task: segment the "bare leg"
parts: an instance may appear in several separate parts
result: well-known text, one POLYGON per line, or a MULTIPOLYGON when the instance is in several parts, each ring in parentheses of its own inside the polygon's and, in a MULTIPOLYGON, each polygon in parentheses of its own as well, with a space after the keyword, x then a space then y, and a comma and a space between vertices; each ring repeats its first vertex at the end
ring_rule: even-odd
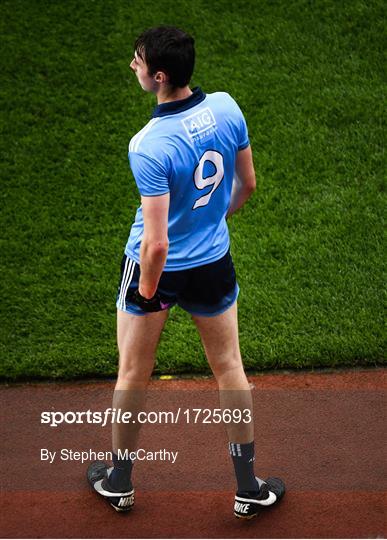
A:
MULTIPOLYGON (((121 408, 122 412, 129 411, 135 417, 138 412, 144 409, 146 401, 146 391, 154 365, 156 351, 161 333, 168 316, 168 311, 150 313, 144 316, 133 315, 117 310, 117 338, 119 353, 119 371, 113 397, 113 406, 117 409, 121 408)), ((131 422, 128 424, 114 423, 112 431, 113 451, 117 453, 117 449, 135 451, 141 424, 131 422)))
MULTIPOLYGON (((218 384, 220 395, 220 404, 223 409, 240 410, 249 409, 253 416, 251 391, 243 367, 239 346, 237 312, 237 302, 225 312, 215 317, 192 317, 199 331, 207 359, 218 384)), ((229 441, 237 443, 248 443, 254 440, 254 425, 252 421, 248 423, 240 422, 226 424, 229 441)))

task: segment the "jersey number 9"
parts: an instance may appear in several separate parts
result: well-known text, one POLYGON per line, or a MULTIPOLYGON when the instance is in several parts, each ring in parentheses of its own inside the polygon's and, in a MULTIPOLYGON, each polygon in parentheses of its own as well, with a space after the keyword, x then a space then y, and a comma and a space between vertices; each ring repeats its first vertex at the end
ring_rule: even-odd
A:
POLYGON ((199 207, 206 206, 209 202, 212 195, 224 178, 224 170, 223 157, 221 153, 214 150, 207 150, 200 159, 194 173, 194 182, 197 189, 202 190, 212 185, 212 189, 207 194, 202 196, 196 200, 193 206, 193 210, 199 207), (215 172, 210 176, 203 178, 203 174, 204 166, 206 161, 211 162, 215 169, 215 172))

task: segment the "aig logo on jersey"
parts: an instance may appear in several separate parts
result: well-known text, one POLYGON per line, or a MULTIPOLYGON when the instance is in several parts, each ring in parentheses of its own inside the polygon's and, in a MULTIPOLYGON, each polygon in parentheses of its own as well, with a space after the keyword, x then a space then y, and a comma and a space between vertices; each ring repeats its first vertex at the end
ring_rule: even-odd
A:
POLYGON ((187 133, 192 140, 197 141, 204 138, 215 131, 216 127, 216 122, 213 114, 210 108, 206 106, 206 108, 200 110, 195 113, 188 116, 182 120, 182 122, 187 133))

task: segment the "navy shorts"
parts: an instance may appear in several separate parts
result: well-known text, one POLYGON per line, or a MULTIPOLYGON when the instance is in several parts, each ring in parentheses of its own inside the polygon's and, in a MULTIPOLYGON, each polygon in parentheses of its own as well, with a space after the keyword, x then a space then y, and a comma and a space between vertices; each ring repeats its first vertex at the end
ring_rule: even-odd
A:
MULTIPOLYGON (((177 271, 164 271, 161 275, 157 290, 162 300, 172 306, 177 304, 192 315, 207 316, 215 316, 227 310, 236 301, 239 291, 234 266, 229 250, 222 258, 214 262, 193 268, 177 271)), ((124 255, 121 265, 121 272, 116 305, 118 309, 134 315, 146 315, 146 312, 131 300, 133 293, 139 286, 140 266, 135 261, 124 255)))

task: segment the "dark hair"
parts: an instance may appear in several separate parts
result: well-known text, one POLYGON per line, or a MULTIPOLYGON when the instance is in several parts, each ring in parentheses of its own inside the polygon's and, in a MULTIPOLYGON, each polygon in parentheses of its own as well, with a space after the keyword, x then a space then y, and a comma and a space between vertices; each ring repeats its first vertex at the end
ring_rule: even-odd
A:
POLYGON ((194 39, 183 31, 177 28, 169 26, 160 26, 146 30, 139 36, 135 42, 134 48, 137 53, 147 64, 149 74, 152 75, 159 71, 165 72, 169 78, 169 84, 173 87, 183 87, 189 84, 193 72, 195 59, 194 39))

